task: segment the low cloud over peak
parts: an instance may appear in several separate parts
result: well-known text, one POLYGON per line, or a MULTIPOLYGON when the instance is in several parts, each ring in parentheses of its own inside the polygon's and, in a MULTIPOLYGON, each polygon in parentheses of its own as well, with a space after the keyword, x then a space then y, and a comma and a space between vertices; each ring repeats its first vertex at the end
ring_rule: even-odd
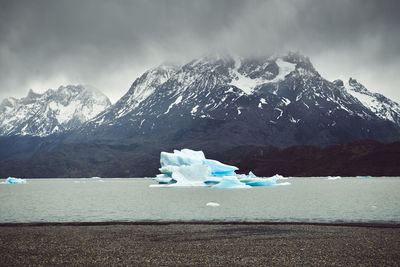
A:
POLYGON ((309 56, 319 72, 328 79, 355 77, 370 89, 384 94, 400 102, 399 90, 400 78, 395 74, 400 67, 398 48, 400 44, 400 20, 397 12, 400 4, 395 1, 375 1, 371 0, 337 1, 302 0, 298 1, 184 1, 180 0, 164 1, 76 1, 63 1, 41 0, 33 2, 16 0, 0 2, 0 98, 26 95, 29 88, 39 91, 57 87, 62 84, 93 84, 115 101, 126 92, 134 79, 147 69, 166 61, 184 62, 212 51, 225 51, 243 55, 265 55, 294 50, 309 56))

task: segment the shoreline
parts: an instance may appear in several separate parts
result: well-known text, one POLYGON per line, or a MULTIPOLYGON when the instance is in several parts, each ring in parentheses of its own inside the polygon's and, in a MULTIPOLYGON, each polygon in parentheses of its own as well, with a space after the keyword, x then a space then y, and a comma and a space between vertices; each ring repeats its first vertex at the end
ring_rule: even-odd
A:
MULTIPOLYGON (((32 176, 24 177, 25 176, 14 177, 12 178, 18 178, 30 180, 49 179, 53 180, 53 179, 57 180, 58 179, 145 179, 152 180, 156 175, 152 176, 138 177, 30 177, 32 176)), ((368 179, 373 178, 400 178, 400 175, 376 175, 368 177, 363 177, 358 175, 354 176, 350 176, 346 175, 345 176, 337 175, 330 175, 322 176, 318 175, 316 176, 299 176, 287 175, 289 176, 284 176, 282 177, 289 178, 327 178, 331 177, 350 178, 368 179)), ((262 176, 262 178, 267 177, 267 178, 273 176, 273 175, 269 176, 262 176)), ((0 179, 5 180, 7 177, 5 177, 0 179)), ((240 175, 246 173, 236 173, 240 175)), ((9 177, 13 177, 12 176, 7 176, 9 177)))
POLYGON ((71 223, 0 224, 0 251, 0 262, 5 266, 53 266, 57 265, 68 266, 101 266, 105 265, 144 266, 187 266, 191 265, 202 266, 241 265, 254 266, 400 266, 400 224, 351 224, 343 225, 301 223, 231 222, 106 222, 82 222, 71 223))
POLYGON ((199 221, 194 221, 105 221, 93 222, 89 221, 75 222, 74 221, 68 222, 20 222, 0 223, 0 227, 36 227, 59 226, 102 226, 125 225, 130 226, 139 225, 151 225, 155 226, 176 225, 247 225, 272 225, 305 226, 321 226, 344 227, 361 227, 384 228, 400 228, 400 222, 289 222, 279 222, 257 221, 199 221))

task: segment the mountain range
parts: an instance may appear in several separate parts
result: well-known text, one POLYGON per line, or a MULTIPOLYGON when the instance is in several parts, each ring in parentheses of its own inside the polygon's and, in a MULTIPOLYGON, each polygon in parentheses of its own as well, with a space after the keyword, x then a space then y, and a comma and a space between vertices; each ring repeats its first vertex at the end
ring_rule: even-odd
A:
POLYGON ((286 56, 265 58, 237 58, 229 56, 207 57, 192 61, 182 66, 172 66, 164 65, 148 71, 136 80, 126 94, 110 108, 85 124, 75 135, 79 138, 86 137, 91 140, 114 139, 138 139, 159 140, 163 143, 179 143, 203 148, 210 145, 218 149, 230 148, 234 145, 252 144, 281 146, 304 145, 322 146, 362 139, 373 139, 385 142, 396 141, 400 135, 400 106, 382 95, 369 92, 363 85, 350 78, 346 84, 339 80, 332 82, 326 80, 316 71, 308 58, 295 53, 290 53, 286 56))
MULTIPOLYGON (((4 101, 0 106, 0 144, 8 147, 13 143, 13 149, 0 150, 0 173, 12 173, 13 166, 30 165, 34 156, 36 164, 43 165, 48 175, 59 176, 55 171, 47 171, 48 161, 64 158, 67 164, 75 153, 85 154, 81 161, 88 166, 96 166, 100 157, 100 162, 118 162, 115 167, 120 171, 85 172, 98 176, 108 175, 113 176, 152 175, 157 173, 159 151, 185 147, 203 150, 207 153, 217 155, 224 161, 223 152, 246 146, 285 148, 296 146, 309 146, 322 147, 368 139, 386 143, 400 141, 400 105, 380 94, 371 92, 355 79, 328 81, 319 74, 308 58, 298 53, 289 53, 281 56, 243 58, 230 55, 213 55, 194 60, 182 65, 165 64, 149 70, 135 80, 126 94, 112 106, 104 94, 78 86, 60 87, 57 91, 50 90, 40 95, 30 91, 26 98, 18 100, 12 98, 4 101), (156 160, 156 164, 148 162, 156 160)), ((84 167, 72 167, 68 165, 58 169, 76 168, 74 172, 65 172, 61 175, 81 176, 79 169, 84 167)))
POLYGON ((81 85, 75 86, 70 85, 68 86, 60 86, 57 90, 49 89, 45 93, 41 94, 36 93, 31 89, 26 97, 20 99, 10 98, 4 99, 0 105, 0 135, 5 136, 19 135, 40 136, 42 137, 67 131, 77 128, 103 111, 111 105, 110 100, 101 92, 93 88, 88 88, 81 85))

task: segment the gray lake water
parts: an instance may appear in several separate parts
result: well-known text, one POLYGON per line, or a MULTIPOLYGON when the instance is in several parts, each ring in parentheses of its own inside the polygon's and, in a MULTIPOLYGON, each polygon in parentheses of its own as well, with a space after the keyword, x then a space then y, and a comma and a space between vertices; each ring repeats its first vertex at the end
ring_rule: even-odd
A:
POLYGON ((329 180, 325 178, 290 178, 282 182, 290 182, 291 186, 263 187, 247 189, 180 188, 152 188, 148 185, 156 183, 149 179, 33 179, 26 184, 0 184, 0 222, 38 222, 105 221, 164 221, 171 220, 186 221, 199 220, 222 221, 257 221, 286 222, 290 221, 311 222, 400 222, 400 178, 343 178, 339 180, 329 180), (217 207, 206 206, 209 201, 221 204, 217 207))

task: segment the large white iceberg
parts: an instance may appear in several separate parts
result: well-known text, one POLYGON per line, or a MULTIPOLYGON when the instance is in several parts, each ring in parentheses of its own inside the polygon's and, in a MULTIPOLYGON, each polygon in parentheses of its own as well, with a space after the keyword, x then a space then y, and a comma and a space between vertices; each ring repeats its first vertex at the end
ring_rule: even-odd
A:
POLYGON ((16 178, 12 177, 8 177, 5 181, 5 182, 2 183, 7 184, 26 184, 26 180, 24 179, 16 178))
POLYGON ((157 185, 150 185, 154 187, 160 187, 199 186, 209 186, 215 188, 249 188, 255 186, 269 186, 288 185, 291 183, 276 183, 279 179, 287 179, 279 175, 267 178, 256 177, 251 171, 249 175, 237 174, 234 172, 239 169, 234 166, 227 165, 215 160, 207 159, 202 151, 195 151, 188 149, 179 150, 174 150, 174 153, 161 152, 160 159, 161 168, 159 169, 161 173, 152 179, 160 183, 157 185))

